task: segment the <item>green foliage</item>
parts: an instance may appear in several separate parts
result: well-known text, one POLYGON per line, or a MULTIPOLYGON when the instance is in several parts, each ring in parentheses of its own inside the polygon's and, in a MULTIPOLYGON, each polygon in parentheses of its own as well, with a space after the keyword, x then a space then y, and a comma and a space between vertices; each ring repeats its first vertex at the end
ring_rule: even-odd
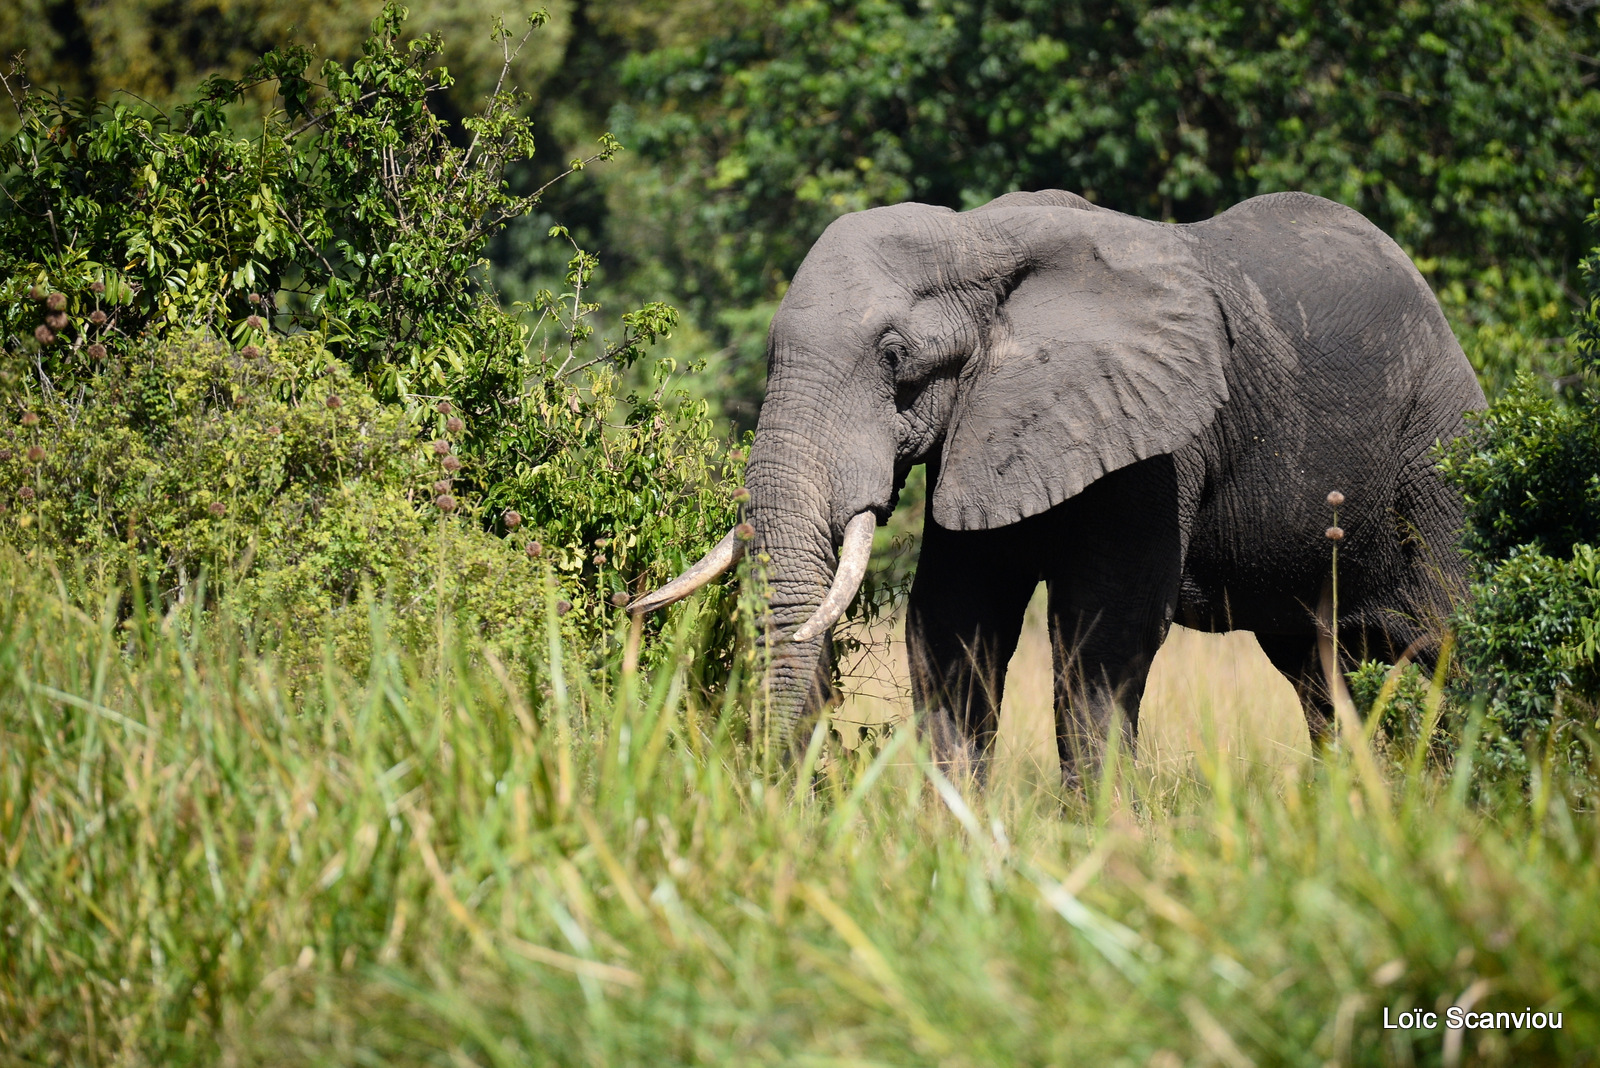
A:
POLYGON ((1397 670, 1393 665, 1377 661, 1363 661, 1347 678, 1352 699, 1358 712, 1369 722, 1369 731, 1385 742, 1393 753, 1406 753, 1414 749, 1427 721, 1430 704, 1430 681, 1414 663, 1407 663, 1397 670), (1374 715, 1378 720, 1374 726, 1370 721, 1374 715))
POLYGON ((1067 802, 1007 781, 973 792, 948 782, 905 735, 873 759, 776 774, 677 696, 675 665, 598 690, 561 661, 561 643, 527 674, 447 656, 437 672, 374 636, 371 663, 300 689, 200 620, 190 630, 141 615, 125 627, 52 596, 12 559, 0 560, 0 844, 7 862, 0 926, 0 1050, 21 1064, 871 1064, 1202 1064, 1228 1049, 1232 1063, 1436 1064, 1443 1031, 1384 1031, 1379 1007, 1437 1009, 1440 991, 1486 990, 1477 1009, 1561 1011, 1561 1030, 1467 1030, 1463 1064, 1589 1064, 1600 1041, 1599 823, 1552 777, 1537 804, 1492 798, 1480 809, 1431 771, 1395 791, 1354 779, 1348 761, 1331 752, 1300 780, 1252 779, 1248 764, 1215 750, 1209 776, 1162 793, 1129 768, 1114 769, 1096 800, 1067 802))
MULTIPOLYGON (((518 325, 474 282, 489 235, 539 200, 507 192, 504 169, 533 155, 531 124, 516 113, 523 98, 509 89, 491 96, 481 115, 463 121, 467 146, 452 145, 447 127, 427 106, 429 94, 451 83, 447 70, 430 67, 438 40, 399 41, 405 10, 391 3, 375 22, 362 56, 351 64, 323 63, 318 82, 309 77, 310 52, 294 48, 268 54, 241 81, 213 78, 193 102, 170 115, 143 115, 127 105, 68 99, 12 88, 23 126, 0 153, 8 195, 0 211, 0 266, 6 280, 0 330, 21 338, 35 328, 24 290, 35 284, 69 294, 68 323, 58 343, 46 344, 46 368, 59 378, 81 357, 83 304, 89 285, 99 281, 119 297, 104 343, 113 350, 146 330, 202 325, 244 343, 272 333, 316 328, 330 349, 389 398, 457 392, 467 383, 507 374, 503 363, 520 339, 518 325), (261 84, 274 85, 283 108, 247 137, 229 127, 224 109, 261 84)), ((590 161, 609 157, 617 147, 608 140, 590 161)))
MULTIPOLYGON (((1524 750, 1531 746, 1583 762, 1587 750, 1574 739, 1597 726, 1594 703, 1600 698, 1600 544, 1600 398, 1591 377, 1566 404, 1551 397, 1525 375, 1510 393, 1493 403, 1468 434, 1445 449, 1441 468, 1463 493, 1467 509, 1464 545, 1478 571, 1470 601, 1456 613, 1462 699, 1485 698, 1490 761, 1524 778, 1530 773, 1524 750)), ((1587 259, 1588 319, 1580 326, 1576 348, 1584 370, 1591 373, 1600 322, 1600 252, 1587 259)), ((1588 220, 1600 231, 1600 212, 1588 220)))
MULTIPOLYGON (((77 563, 102 583, 147 575, 172 598, 203 571, 241 613, 282 595, 299 607, 354 605, 364 586, 400 598, 402 622, 424 624, 454 596, 481 606, 462 618, 515 633, 544 594, 521 581, 549 562, 561 582, 565 629, 603 655, 621 614, 614 600, 663 580, 714 543, 734 520, 727 461, 706 409, 674 388, 672 360, 635 365, 676 326, 676 311, 656 301, 622 314, 611 338, 594 328, 596 256, 575 246, 560 292, 541 291, 531 309, 504 307, 484 278, 486 241, 508 221, 535 209, 544 190, 513 194, 507 174, 535 151, 525 100, 505 79, 545 16, 535 15, 520 42, 497 25, 501 80, 479 114, 449 126, 430 107, 452 77, 432 64, 439 41, 403 39, 405 9, 386 4, 354 62, 325 62, 314 77, 306 49, 269 52, 239 80, 212 78, 190 103, 168 112, 32 92, 18 69, 7 82, 23 124, 0 148, 0 339, 5 351, 4 400, 12 420, 31 412, 50 447, 49 471, 12 456, 8 479, 49 478, 3 530, 11 544, 77 563), (452 535, 450 595, 416 593, 446 581, 434 543, 441 523, 452 535), (270 91, 278 107, 252 123, 235 118, 243 103, 270 91), (337 391, 345 408, 306 415, 305 392, 337 391)), ((704 640, 709 663, 730 664, 733 633, 724 627, 704 640)), ((619 146, 603 136, 598 153, 571 161, 558 177, 611 157, 619 146)))
POLYGON ((1460 662, 1467 675, 1469 695, 1486 697, 1490 749, 1497 763, 1526 774, 1524 748, 1530 744, 1563 752, 1579 732, 1597 729, 1595 703, 1600 697, 1600 552, 1588 545, 1576 545, 1567 558, 1547 556, 1531 548, 1518 549, 1474 583, 1470 607, 1457 620, 1460 662))
POLYGON ((210 605, 243 622, 274 620, 289 624, 260 635, 282 656, 301 665, 320 662, 319 635, 328 630, 341 661, 364 661, 369 592, 408 607, 396 618, 397 640, 426 646, 440 610, 475 634, 515 649, 529 639, 544 603, 543 568, 468 517, 442 513, 433 503, 436 460, 398 406, 380 404, 309 335, 299 335, 249 358, 214 340, 195 337, 146 346, 132 362, 111 361, 76 394, 37 394, 14 374, 0 401, 15 416, 0 432, 0 540, 69 569, 67 578, 87 591, 151 581, 163 604, 196 595, 194 580, 207 577, 210 605))
POLYGON ((1584 396, 1569 404, 1552 397, 1545 385, 1524 374, 1512 390, 1475 419, 1472 431, 1448 445, 1440 467, 1462 493, 1468 510, 1463 547, 1486 563, 1505 560, 1517 546, 1532 545, 1551 555, 1566 556, 1577 543, 1600 544, 1600 422, 1595 419, 1594 399, 1584 396))
MULTIPOLYGON (((346 62, 358 57, 382 0, 121 0, 110 4, 87 0, 13 0, 0 7, 0 58, 25 53, 35 82, 69 97, 110 99, 119 92, 163 106, 182 101, 209 77, 238 78, 267 51, 313 41, 320 55, 346 62)), ((451 66, 459 81, 436 102, 456 115, 472 114, 499 83, 503 49, 486 30, 497 16, 513 23, 527 14, 531 7, 501 0, 433 0, 416 8, 411 26, 419 35, 440 34, 449 39, 451 66)), ((557 71, 572 33, 572 2, 549 2, 550 29, 529 41, 510 71, 513 82, 534 93, 557 71)), ((267 102, 257 97, 245 103, 257 125, 267 102)), ((13 130, 15 115, 0 115, 0 130, 13 130)))

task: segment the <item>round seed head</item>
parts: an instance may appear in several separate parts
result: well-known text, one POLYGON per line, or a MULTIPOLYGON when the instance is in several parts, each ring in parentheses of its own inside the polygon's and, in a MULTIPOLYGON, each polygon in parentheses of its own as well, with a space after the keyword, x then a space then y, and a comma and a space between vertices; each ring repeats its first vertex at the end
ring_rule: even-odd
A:
POLYGON ((445 429, 452 434, 460 434, 464 428, 464 425, 461 419, 452 415, 451 417, 446 420, 445 429))
POLYGON ((433 491, 437 494, 443 494, 448 493, 452 486, 452 480, 447 478, 438 480, 433 483, 433 491))
POLYGON ((12 459, 13 453, 11 449, 0 449, 0 462, 8 461, 12 459))
POLYGON ((528 543, 526 547, 526 553, 531 559, 536 559, 542 556, 543 552, 543 547, 541 543, 535 540, 528 543))
POLYGON ((1344 495, 1339 490, 1334 490, 1327 495, 1326 502, 1332 507, 1337 508, 1343 505, 1345 501, 1344 495))
POLYGON ((47 325, 41 324, 35 328, 34 335, 37 341, 42 345, 49 346, 55 339, 55 334, 47 325))
POLYGON ((607 557, 603 552, 594 556, 594 562, 597 567, 601 567, 605 565, 607 561, 607 557))
POLYGON ((225 514, 226 510, 226 505, 220 501, 214 501, 209 506, 209 510, 212 515, 221 516, 225 514))
POLYGON ((449 442, 443 439, 433 441, 431 446, 434 453, 439 456, 445 456, 449 454, 451 450, 451 446, 449 442))
POLYGON ((441 465, 447 472, 453 473, 459 470, 462 465, 460 460, 453 455, 448 455, 443 458, 441 465))
POLYGON ((65 313, 55 312, 46 316, 45 322, 52 330, 59 331, 63 329, 67 326, 68 318, 65 313))
POLYGON ((440 400, 435 407, 436 412, 441 415, 450 415, 453 410, 451 402, 447 400, 440 400))
POLYGON ((753 539, 755 532, 753 525, 747 522, 741 522, 734 527, 734 532, 737 539, 743 541, 749 541, 753 539))
POLYGON ((108 317, 104 311, 100 309, 96 309, 89 314, 89 321, 95 325, 102 325, 107 321, 108 317))
POLYGON ((612 605, 616 607, 622 607, 626 605, 630 599, 628 594, 621 591, 612 594, 609 600, 612 605))
POLYGON ((733 499, 736 503, 743 504, 748 502, 751 498, 750 492, 746 486, 740 486, 733 492, 733 499))
POLYGON ((39 446, 33 446, 28 451, 26 455, 29 462, 36 464, 42 462, 46 454, 44 449, 39 446))
POLYGON ((90 284, 90 290, 96 294, 103 294, 106 290, 105 282, 100 281, 96 281, 90 284))
POLYGON ((250 304, 254 305, 261 304, 263 297, 258 293, 252 292, 248 294, 247 299, 250 304))
POLYGON ((330 395, 325 402, 327 407, 332 410, 336 410, 342 407, 342 399, 336 395, 330 395))
POLYGON ((513 530, 520 526, 523 517, 516 510, 507 510, 503 516, 503 521, 508 530, 513 530))
POLYGON ((556 601, 556 612, 558 616, 564 616, 570 612, 573 606, 571 602, 564 599, 556 601))
POLYGON ((1333 526, 1326 529, 1325 536, 1330 540, 1336 542, 1341 541, 1345 535, 1343 529, 1337 526, 1333 526))
POLYGON ((30 297, 36 301, 42 301, 46 299, 48 291, 37 285, 30 287, 29 293, 30 297))
POLYGON ((101 360, 105 359, 107 350, 104 345, 97 342, 88 346, 87 351, 89 356, 95 360, 101 360))
POLYGON ((241 350, 241 356, 247 359, 254 360, 259 359, 261 355, 261 350, 254 344, 244 346, 241 350))
POLYGON ((449 494, 441 494, 436 499, 435 504, 442 512, 447 513, 453 512, 457 506, 457 502, 455 498, 449 494))
POLYGON ((28 486, 24 486, 19 489, 18 494, 19 499, 26 501, 31 501, 35 496, 33 488, 28 486))
POLYGON ((259 315, 253 314, 245 318, 246 325, 251 329, 257 331, 263 330, 265 324, 263 319, 259 315))
POLYGON ((269 425, 266 429, 266 435, 274 437, 279 436, 282 432, 280 427, 276 425, 269 425))
POLYGON ((40 422, 40 418, 36 412, 28 411, 22 414, 20 418, 20 422, 22 426, 29 427, 36 426, 40 422))
POLYGON ((54 312, 59 312, 65 309, 67 302, 66 295, 60 292, 51 292, 46 299, 47 307, 54 312))

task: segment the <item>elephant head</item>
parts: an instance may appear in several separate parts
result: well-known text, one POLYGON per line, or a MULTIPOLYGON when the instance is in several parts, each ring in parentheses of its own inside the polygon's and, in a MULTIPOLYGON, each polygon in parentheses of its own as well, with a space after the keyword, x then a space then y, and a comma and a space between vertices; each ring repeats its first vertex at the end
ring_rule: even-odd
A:
MULTIPOLYGON (((827 692, 827 632, 847 606, 862 579, 874 525, 886 519, 906 474, 918 463, 938 464, 930 501, 933 521, 955 530, 989 529, 1021 520, 1064 501, 1107 472, 1180 447, 1203 431, 1227 396, 1223 364, 1229 341, 1217 300, 1183 230, 1095 208, 1071 193, 1014 193, 968 213, 910 203, 851 214, 834 222, 809 252, 774 316, 768 343, 769 379, 747 470, 754 547, 770 557, 770 710, 780 734, 791 731, 827 692)), ((638 612, 670 603, 732 564, 742 547, 731 534, 693 570, 633 606, 638 612)))

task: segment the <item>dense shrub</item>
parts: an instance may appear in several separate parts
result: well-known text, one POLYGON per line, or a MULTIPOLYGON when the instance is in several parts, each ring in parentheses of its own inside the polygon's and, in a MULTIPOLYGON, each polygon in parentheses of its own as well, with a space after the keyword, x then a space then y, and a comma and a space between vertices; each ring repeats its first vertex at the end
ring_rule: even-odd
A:
POLYGON ((413 643, 428 636, 439 611, 480 635, 518 647, 544 609, 543 568, 513 545, 484 531, 474 515, 439 509, 434 481, 447 476, 400 406, 380 404, 309 335, 300 335, 247 357, 204 335, 149 344, 131 362, 112 361, 76 395, 27 396, 11 382, 3 392, 6 409, 20 412, 0 432, 0 538, 44 563, 58 563, 85 590, 157 582, 157 594, 174 604, 201 592, 195 581, 206 576, 211 602, 244 623, 271 617, 276 624, 262 639, 296 662, 314 661, 330 635, 345 661, 360 662, 370 625, 365 593, 387 595, 398 607, 398 635, 413 643))
MULTIPOLYGON (((1600 393, 1592 376, 1600 330, 1600 251, 1598 247, 1584 263, 1589 286, 1586 318, 1575 345, 1586 378, 1566 400, 1554 398, 1528 376, 1479 418, 1470 433, 1446 448, 1442 469, 1463 493, 1468 511, 1463 543, 1477 571, 1470 600, 1456 614, 1461 701, 1484 700, 1492 763, 1520 775, 1528 773, 1524 750, 1530 745, 1556 745, 1560 753, 1588 762, 1586 746, 1571 744, 1596 725, 1594 702, 1600 695, 1600 512, 1600 393)), ((1600 226, 1600 210, 1589 221, 1600 226)))
MULTIPOLYGON (((437 39, 403 40, 404 8, 386 4, 357 60, 310 69, 310 52, 295 47, 267 54, 240 80, 213 78, 190 104, 164 113, 136 103, 70 99, 30 90, 19 66, 6 79, 22 128, 0 146, 0 327, 6 431, 16 442, 2 468, 11 512, 0 529, 15 546, 79 564, 96 581, 121 582, 135 572, 175 599, 200 572, 243 608, 288 597, 300 614, 355 603, 363 586, 400 598, 403 618, 430 619, 440 530, 454 540, 445 558, 476 624, 511 631, 536 595, 511 577, 550 565, 560 584, 563 626, 599 655, 622 616, 616 603, 704 552, 732 523, 736 471, 706 412, 673 385, 674 362, 642 358, 677 322, 673 309, 653 302, 619 316, 609 338, 596 329, 591 280, 598 258, 569 242, 565 286, 540 292, 530 308, 506 307, 485 279, 484 245, 509 220, 534 209, 541 194, 512 194, 507 172, 533 155, 532 129, 514 89, 497 89, 479 115, 452 127, 429 108, 450 73, 432 65, 437 39), (267 93, 277 104, 264 120, 234 123, 242 104, 267 93)), ((567 173, 610 157, 618 146, 607 136, 591 157, 571 161, 567 173)), ((518 42, 497 28, 510 71, 518 42)), ((728 634, 705 639, 726 654, 728 634)))

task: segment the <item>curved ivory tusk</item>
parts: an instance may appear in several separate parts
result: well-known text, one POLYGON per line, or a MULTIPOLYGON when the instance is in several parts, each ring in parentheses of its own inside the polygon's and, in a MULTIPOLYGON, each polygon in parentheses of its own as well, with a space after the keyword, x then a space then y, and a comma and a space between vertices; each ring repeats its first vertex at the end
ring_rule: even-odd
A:
POLYGON ((681 600, 727 571, 739 561, 745 550, 745 543, 737 539, 735 531, 731 529, 703 558, 683 573, 655 591, 638 598, 628 605, 628 610, 636 615, 650 612, 681 600))
POLYGON ((837 622, 856 595, 864 576, 870 556, 876 517, 873 512, 867 511, 855 516, 846 527, 838 565, 833 582, 823 602, 813 614, 793 635, 793 641, 809 641, 837 622))

